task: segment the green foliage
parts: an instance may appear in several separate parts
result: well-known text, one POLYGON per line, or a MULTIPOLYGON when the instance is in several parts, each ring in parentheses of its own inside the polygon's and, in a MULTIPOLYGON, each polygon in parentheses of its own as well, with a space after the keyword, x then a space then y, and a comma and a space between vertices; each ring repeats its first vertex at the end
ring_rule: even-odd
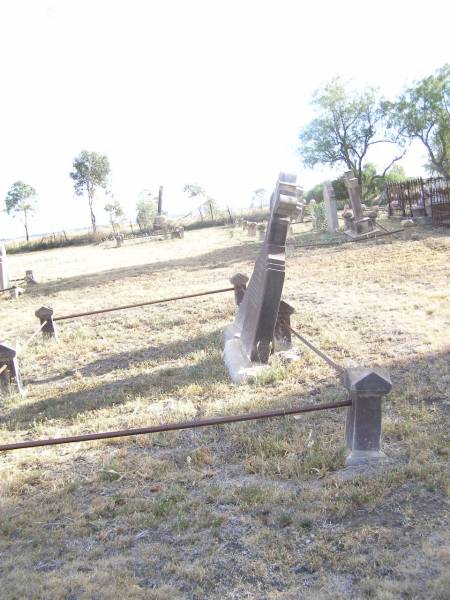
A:
POLYGON ((157 213, 157 200, 148 190, 144 190, 141 194, 136 206, 137 212, 136 220, 138 225, 141 230, 149 229, 152 227, 155 217, 157 213))
MULTIPOLYGON (((318 115, 301 131, 299 152, 306 167, 312 168, 318 164, 333 166, 344 165, 354 172, 360 183, 362 183, 362 173, 367 154, 372 145, 383 142, 394 143, 396 139, 389 128, 386 119, 385 103, 380 99, 377 92, 372 88, 350 94, 341 79, 336 78, 314 93, 312 103, 318 115)), ((400 155, 394 158, 385 171, 405 154, 403 150, 400 155)))
POLYGON ((5 200, 6 212, 10 215, 22 214, 26 235, 27 242, 29 241, 28 224, 28 215, 36 210, 36 204, 35 200, 36 192, 33 187, 21 181, 16 181, 11 187, 6 196, 5 200))
POLYGON ((267 194, 267 190, 264 188, 258 188, 253 191, 252 198, 252 204, 258 206, 262 211, 264 201, 266 200, 267 194))
POLYGON ((76 195, 80 196, 87 192, 89 202, 91 221, 94 234, 96 230, 96 219, 93 210, 93 202, 96 189, 100 187, 106 190, 110 168, 108 157, 95 152, 89 152, 84 150, 74 159, 73 166, 74 170, 70 173, 70 177, 74 180, 74 188, 76 195))
POLYGON ((321 183, 316 185, 308 191, 305 195, 305 199, 308 203, 309 202, 313 199, 319 202, 323 202, 323 184, 321 183))
POLYGON ((324 202, 314 203, 309 205, 309 210, 310 208, 311 215, 314 219, 315 223, 315 229, 319 231, 326 229, 326 218, 324 202))
POLYGON ((389 105, 392 121, 404 138, 410 140, 416 138, 420 140, 427 150, 429 159, 427 166, 429 171, 450 178, 450 64, 447 63, 433 74, 415 83, 415 85, 405 90, 397 102, 389 105))
POLYGON ((186 184, 183 188, 183 192, 187 194, 189 198, 193 198, 199 196, 203 196, 205 195, 205 191, 200 185, 196 183, 191 183, 193 184, 186 184))

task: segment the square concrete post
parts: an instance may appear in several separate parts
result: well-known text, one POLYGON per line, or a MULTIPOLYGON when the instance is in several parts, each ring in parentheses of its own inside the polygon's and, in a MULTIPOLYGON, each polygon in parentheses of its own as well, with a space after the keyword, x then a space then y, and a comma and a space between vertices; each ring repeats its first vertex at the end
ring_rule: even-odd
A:
POLYGON ((235 302, 238 307, 242 301, 244 297, 245 292, 247 283, 249 279, 245 274, 238 273, 233 276, 230 279, 231 284, 234 286, 234 292, 235 302))
POLYGON ((53 309, 48 307, 43 306, 36 310, 34 315, 39 318, 41 325, 45 322, 45 324, 42 329, 43 337, 52 337, 57 339, 57 333, 55 325, 53 318, 53 309))
POLYGON ((7 344, 3 342, 0 346, 0 392, 5 395, 10 393, 12 385, 15 384, 19 393, 23 395, 24 391, 21 382, 16 350, 7 344))
POLYGON ((346 424, 346 443, 350 452, 346 460, 346 465, 354 465, 365 464, 373 460, 385 458, 385 454, 382 450, 382 397, 390 392, 392 386, 388 372, 381 369, 352 368, 344 370, 343 381, 353 405, 348 409, 346 424))
POLYGON ((285 301, 281 300, 279 306, 278 315, 275 327, 274 335, 276 348, 278 350, 286 350, 292 348, 292 341, 290 328, 291 324, 290 318, 295 311, 295 309, 285 301))

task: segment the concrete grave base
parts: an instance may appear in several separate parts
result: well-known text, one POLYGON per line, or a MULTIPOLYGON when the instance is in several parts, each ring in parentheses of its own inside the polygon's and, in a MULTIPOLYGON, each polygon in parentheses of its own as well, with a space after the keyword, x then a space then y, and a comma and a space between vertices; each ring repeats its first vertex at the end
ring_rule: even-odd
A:
POLYGON ((378 235, 383 233, 381 229, 376 228, 372 230, 362 234, 355 233, 355 232, 351 230, 347 230, 344 232, 346 236, 350 238, 351 239, 367 239, 375 237, 378 235))
POLYGON ((345 462, 346 466, 352 466, 365 465, 376 462, 381 461, 388 460, 388 458, 383 451, 357 450, 352 450, 347 457, 345 462))
MULTIPOLYGON (((245 383, 251 378, 260 375, 265 371, 271 368, 270 364, 257 363, 249 360, 244 351, 242 345, 237 329, 234 324, 227 326, 224 332, 225 347, 224 347, 223 358, 231 378, 234 383, 241 384, 245 383)), ((300 355, 295 348, 291 348, 284 350, 276 351, 274 356, 280 359, 282 363, 288 363, 301 359, 300 355)))

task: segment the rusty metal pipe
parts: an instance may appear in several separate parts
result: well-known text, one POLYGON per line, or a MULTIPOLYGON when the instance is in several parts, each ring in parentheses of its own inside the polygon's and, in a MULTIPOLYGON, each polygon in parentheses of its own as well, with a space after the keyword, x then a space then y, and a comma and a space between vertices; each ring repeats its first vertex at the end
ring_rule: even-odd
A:
POLYGON ((195 428, 239 422, 271 418, 338 408, 349 406, 353 403, 350 400, 340 402, 302 407, 287 408, 269 411, 219 417, 207 419, 159 425, 148 427, 114 431, 85 434, 58 438, 38 440, 33 440, 0 445, 0 451, 7 451, 19 449, 80 442, 131 436, 195 428))
POLYGON ((67 315, 53 317, 53 321, 58 321, 98 314, 133 308, 179 300, 192 298, 214 294, 222 293, 232 291, 234 291, 234 287, 215 290, 168 298, 149 301, 145 302, 114 307, 79 313, 75 313, 67 315))

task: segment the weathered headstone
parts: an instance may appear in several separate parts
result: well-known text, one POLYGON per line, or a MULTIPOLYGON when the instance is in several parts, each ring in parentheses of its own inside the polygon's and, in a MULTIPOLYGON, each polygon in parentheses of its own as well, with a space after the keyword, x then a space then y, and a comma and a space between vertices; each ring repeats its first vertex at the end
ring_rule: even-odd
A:
POLYGON ((375 223, 374 219, 368 216, 364 216, 363 207, 361 200, 361 187, 357 179, 354 175, 352 171, 344 172, 344 180, 351 202, 353 215, 351 219, 347 218, 345 222, 351 226, 346 230, 346 234, 352 237, 356 237, 361 236, 365 237, 376 234, 378 230, 375 223))
POLYGON ((225 336, 226 341, 224 357, 232 378, 237 382, 245 379, 244 371, 254 362, 267 363, 273 348, 274 335, 284 282, 286 241, 290 218, 298 214, 299 208, 296 190, 296 175, 280 173, 276 186, 271 198, 271 215, 264 240, 255 264, 254 270, 233 324, 226 329, 225 336))
POLYGON ((53 309, 49 307, 43 306, 35 311, 35 315, 39 320, 42 327, 42 331, 43 337, 52 337, 57 339, 57 333, 55 325, 53 318, 53 309))
POLYGON ((255 237, 256 235, 256 226, 257 226, 256 222, 250 222, 248 226, 248 235, 252 237, 255 237))
POLYGON ((0 242, 0 289, 7 289, 9 286, 8 268, 7 259, 6 249, 4 244, 0 242))
POLYGON ((234 288, 234 293, 236 305, 239 306, 243 299, 249 278, 245 274, 237 273, 229 279, 234 288))
POLYGON ((257 226, 258 236, 259 234, 259 240, 264 240, 265 238, 265 233, 266 227, 264 223, 259 223, 257 226))
POLYGON ((325 181, 323 184, 323 194, 325 205, 327 224, 328 231, 332 232, 336 232, 339 230, 339 226, 337 210, 335 193, 331 181, 325 181))

